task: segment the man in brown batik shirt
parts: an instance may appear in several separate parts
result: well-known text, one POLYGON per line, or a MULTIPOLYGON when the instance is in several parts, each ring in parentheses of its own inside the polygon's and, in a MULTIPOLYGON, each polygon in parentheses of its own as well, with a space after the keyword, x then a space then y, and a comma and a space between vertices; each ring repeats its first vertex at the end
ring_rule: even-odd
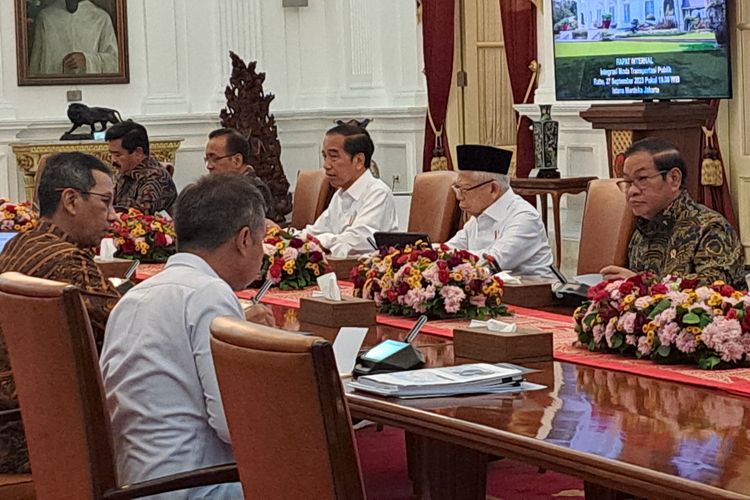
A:
POLYGON ((153 214, 160 211, 166 211, 171 214, 177 195, 177 190, 170 174, 158 160, 150 156, 149 140, 145 127, 132 121, 126 121, 115 124, 106 131, 105 140, 107 141, 112 164, 119 174, 115 187, 114 207, 119 211, 126 211, 130 208, 134 208, 146 214, 153 214))
MULTIPOLYGON (((121 296, 104 277, 93 259, 91 248, 98 246, 103 236, 107 234, 116 215, 112 206, 114 195, 110 169, 94 156, 81 153, 60 153, 49 158, 39 183, 40 221, 36 227, 18 235, 8 242, 0 256, 0 272, 16 271, 31 276, 69 283, 78 286, 90 319, 97 346, 101 347, 107 317, 121 296)), ((20 420, 0 422, 0 473, 16 473, 29 472, 28 458, 20 420)), ((0 410, 17 408, 18 404, 10 364, 2 335, 0 335, 0 410)))

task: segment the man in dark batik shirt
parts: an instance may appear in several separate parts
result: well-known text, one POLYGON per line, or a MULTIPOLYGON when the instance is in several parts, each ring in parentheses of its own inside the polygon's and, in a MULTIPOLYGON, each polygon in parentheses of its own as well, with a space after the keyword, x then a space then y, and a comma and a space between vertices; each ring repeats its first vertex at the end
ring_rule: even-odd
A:
POLYGON ((678 150, 670 143, 659 139, 647 138, 633 144, 625 153, 623 179, 618 184, 627 197, 628 204, 636 217, 636 228, 630 240, 628 253, 629 269, 609 265, 601 271, 606 279, 625 278, 637 272, 650 271, 660 276, 672 275, 697 277, 707 284, 719 279, 737 288, 745 289, 744 250, 735 230, 722 215, 694 201, 686 191, 686 165, 678 150))
MULTIPOLYGON (((90 319, 97 346, 101 348, 107 317, 121 296, 104 277, 94 260, 91 248, 96 247, 107 233, 116 217, 113 207, 114 192, 110 169, 95 157, 81 153, 60 153, 49 158, 41 176, 38 191, 40 218, 38 225, 29 231, 19 234, 9 241, 0 255, 0 272, 16 271, 31 276, 69 283, 78 287, 90 319)), ((18 420, 0 423, 0 474, 28 472, 28 458, 21 424, 18 420)), ((18 407, 14 382, 4 340, 0 334, 0 411, 18 407)))
POLYGON ((149 141, 145 127, 129 120, 114 125, 106 131, 105 140, 107 141, 112 164, 117 170, 119 175, 115 187, 114 205, 117 211, 126 211, 130 208, 134 208, 146 214, 153 214, 160 211, 166 211, 171 214, 177 195, 177 191, 171 176, 165 167, 157 160, 150 156, 149 141))
POLYGON ((248 140, 236 130, 231 128, 222 128, 212 131, 209 135, 209 140, 206 146, 204 160, 209 173, 215 173, 232 172, 249 177, 263 197, 265 204, 265 218, 271 221, 276 221, 277 215, 274 205, 274 199, 269 187, 257 174, 249 162, 250 158, 250 148, 248 140))

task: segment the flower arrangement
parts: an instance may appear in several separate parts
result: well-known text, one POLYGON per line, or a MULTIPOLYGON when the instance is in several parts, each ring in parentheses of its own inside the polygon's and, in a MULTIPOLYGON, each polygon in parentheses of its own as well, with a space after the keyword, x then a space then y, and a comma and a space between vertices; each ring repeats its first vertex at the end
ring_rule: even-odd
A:
POLYGON ((750 295, 718 281, 710 285, 700 285, 699 280, 668 276, 660 280, 651 274, 643 273, 624 280, 605 281, 591 288, 588 295, 590 300, 575 311, 574 316, 579 341, 593 351, 615 352, 665 363, 692 363, 704 369, 733 366, 746 360, 750 351, 750 295))
POLYGON ((19 203, 14 203, 6 199, 0 198, 0 214, 2 218, 0 221, 0 231, 7 232, 13 231, 20 232, 24 232, 29 230, 36 226, 38 222, 38 214, 33 210, 31 202, 27 201, 19 203))
POLYGON ((315 284, 317 277, 333 271, 325 258, 324 252, 317 239, 309 235, 299 236, 278 228, 270 228, 263 241, 264 259, 260 275, 271 280, 283 290, 298 289, 315 284))
POLYGON ((509 314, 506 307, 502 302, 503 284, 477 256, 462 250, 452 250, 444 245, 434 248, 423 242, 418 242, 413 246, 406 245, 403 249, 384 248, 360 261, 359 265, 351 271, 355 287, 355 296, 374 299, 380 311, 401 316, 412 316, 424 314, 434 318, 456 317, 483 318, 509 314))
POLYGON ((138 259, 145 262, 164 262, 176 251, 175 242, 176 235, 172 218, 165 212, 160 212, 154 215, 146 215, 134 208, 130 208, 127 212, 119 213, 117 219, 112 225, 113 237, 117 250, 115 256, 128 259, 138 259))

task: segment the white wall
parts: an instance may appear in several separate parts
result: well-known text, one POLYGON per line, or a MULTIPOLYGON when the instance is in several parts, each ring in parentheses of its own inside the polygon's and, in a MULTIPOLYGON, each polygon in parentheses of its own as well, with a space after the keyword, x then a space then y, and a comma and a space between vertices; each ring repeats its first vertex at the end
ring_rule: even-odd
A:
MULTIPOLYGON (((177 136, 186 138, 176 160, 176 182, 181 186, 203 173, 202 155, 207 133, 218 125, 218 112, 224 104, 223 92, 230 70, 228 51, 233 50, 246 60, 258 59, 258 69, 267 73, 264 90, 277 96, 270 108, 277 118, 284 168, 293 185, 298 170, 320 166, 320 148, 324 131, 340 118, 375 118, 369 128, 376 144, 375 158, 387 183, 397 176, 396 192, 408 193, 420 163, 426 99, 414 1, 397 0, 310 0, 307 8, 283 8, 281 0, 129 0, 127 9, 131 83, 126 85, 82 85, 83 103, 116 108, 125 117, 130 117, 146 125, 152 137, 177 136)), ((13 141, 56 140, 69 126, 65 113, 67 86, 17 87, 13 0, 2 0, 0 8, 0 195, 17 199, 24 192, 8 144, 13 141)))

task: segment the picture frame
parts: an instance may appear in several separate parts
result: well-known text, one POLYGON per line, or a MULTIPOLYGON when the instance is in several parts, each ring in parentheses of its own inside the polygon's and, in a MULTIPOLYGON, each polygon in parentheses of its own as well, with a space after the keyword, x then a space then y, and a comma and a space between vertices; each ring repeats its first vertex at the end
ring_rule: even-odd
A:
POLYGON ((19 86, 46 85, 121 84, 129 83, 128 43, 127 36, 127 0, 15 0, 17 76, 19 86), (82 37, 77 40, 70 40, 70 32, 76 31, 82 37))

